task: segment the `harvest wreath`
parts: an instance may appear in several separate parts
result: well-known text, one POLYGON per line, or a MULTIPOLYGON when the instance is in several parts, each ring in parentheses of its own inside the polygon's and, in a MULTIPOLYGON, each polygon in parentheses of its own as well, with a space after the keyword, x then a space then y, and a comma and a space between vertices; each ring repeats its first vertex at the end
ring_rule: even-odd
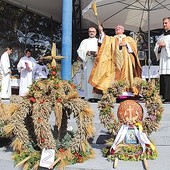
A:
POLYGON ((11 136, 13 139, 12 146, 14 151, 13 156, 14 161, 16 166, 21 166, 25 170, 38 169, 40 162, 41 157, 41 153, 43 149, 55 149, 55 160, 51 167, 56 166, 59 168, 67 165, 85 161, 86 160, 93 157, 94 155, 93 151, 87 140, 94 135, 93 118, 94 114, 88 103, 80 98, 79 97, 74 85, 64 80, 56 78, 56 67, 52 66, 50 69, 50 77, 47 79, 35 81, 31 87, 27 96, 23 98, 19 96, 13 95, 9 105, 1 104, 1 115, 7 115, 8 117, 4 116, 0 118, 0 124, 3 125, 1 135, 6 136, 11 136), (75 132, 69 132, 67 129, 68 120, 72 114, 76 120, 77 128, 75 132), (49 122, 49 118, 53 109, 55 116, 55 125, 52 129, 49 122))
POLYGON ((128 83, 120 81, 113 83, 112 87, 109 88, 102 98, 98 105, 99 111, 100 111, 99 116, 101 122, 107 129, 111 133, 111 138, 107 142, 107 146, 103 149, 103 153, 108 159, 113 160, 115 164, 114 166, 116 169, 118 159, 123 160, 137 161, 142 160, 145 164, 147 159, 155 159, 157 156, 157 152, 154 145, 151 143, 147 137, 154 131, 157 131, 159 127, 163 111, 162 100, 159 94, 156 86, 154 81, 148 82, 139 78, 134 79, 133 87, 139 91, 139 93, 143 98, 147 112, 146 116, 143 120, 143 109, 141 105, 135 101, 129 100, 122 102, 118 108, 117 119, 113 112, 114 104, 116 102, 116 98, 122 94, 126 87, 128 83), (125 142, 126 134, 129 132, 134 132, 135 140, 128 143, 125 142))

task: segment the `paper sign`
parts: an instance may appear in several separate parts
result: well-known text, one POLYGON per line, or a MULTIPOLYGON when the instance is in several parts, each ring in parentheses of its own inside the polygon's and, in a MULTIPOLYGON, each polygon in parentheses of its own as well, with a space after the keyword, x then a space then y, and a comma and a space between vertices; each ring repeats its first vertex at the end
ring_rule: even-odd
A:
POLYGON ((41 155, 40 163, 40 167, 42 167, 49 168, 51 164, 55 163, 54 162, 55 156, 55 150, 53 149, 43 149, 41 155))

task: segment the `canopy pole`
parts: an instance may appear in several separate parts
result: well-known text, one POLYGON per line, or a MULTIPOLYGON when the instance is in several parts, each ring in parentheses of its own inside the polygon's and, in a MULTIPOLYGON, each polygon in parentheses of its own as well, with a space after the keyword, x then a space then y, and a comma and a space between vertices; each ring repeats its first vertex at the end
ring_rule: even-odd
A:
POLYGON ((151 56, 150 45, 150 1, 148 0, 148 72, 149 82, 150 80, 150 71, 151 61, 151 57, 150 54, 151 56))
POLYGON ((63 0, 62 7, 62 56, 64 56, 64 59, 62 59, 61 64, 61 78, 64 80, 71 80, 72 70, 71 72, 71 67, 72 49, 72 4, 73 4, 72 0, 63 0))

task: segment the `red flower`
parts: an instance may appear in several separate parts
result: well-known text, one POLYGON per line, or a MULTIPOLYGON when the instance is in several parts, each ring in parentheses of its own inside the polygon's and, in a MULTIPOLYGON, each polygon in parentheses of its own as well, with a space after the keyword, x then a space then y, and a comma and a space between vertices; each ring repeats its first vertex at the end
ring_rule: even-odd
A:
POLYGON ((39 123, 43 120, 40 118, 38 118, 37 121, 39 123))
POLYGON ((71 84, 71 87, 75 89, 76 88, 75 84, 71 84))
POLYGON ((147 146, 145 147, 150 147, 150 145, 148 144, 144 144, 147 146))
POLYGON ((111 149, 110 154, 112 154, 112 156, 115 152, 115 150, 113 149, 111 149))
POLYGON ((140 155, 135 155, 136 160, 139 156, 140 155))
POLYGON ((55 87, 58 88, 60 87, 60 84, 56 84, 55 87))
POLYGON ((82 163, 83 162, 83 158, 81 157, 79 157, 77 161, 78 163, 82 163))
POLYGON ((45 139, 43 138, 41 138, 41 143, 44 143, 45 141, 45 139))
POLYGON ((58 150, 59 152, 63 152, 65 151, 61 148, 59 148, 58 150))
POLYGON ((41 100, 40 101, 41 104, 44 103, 45 100, 43 99, 41 100))
POLYGON ((150 150, 149 153, 151 156, 153 154, 152 150, 150 150))
POLYGON ((56 75, 56 71, 52 71, 51 73, 52 75, 56 75))
POLYGON ((31 97, 29 98, 30 102, 35 103, 36 101, 37 100, 33 97, 31 97))
POLYGON ((132 159, 134 157, 130 155, 129 158, 132 159))
POLYGON ((76 151, 74 154, 75 157, 79 157, 79 155, 76 151))
POLYGON ((56 66, 52 66, 52 68, 51 66, 52 70, 56 70, 56 66))
POLYGON ((60 99, 59 97, 56 101, 57 103, 61 103, 62 101, 61 97, 60 99))

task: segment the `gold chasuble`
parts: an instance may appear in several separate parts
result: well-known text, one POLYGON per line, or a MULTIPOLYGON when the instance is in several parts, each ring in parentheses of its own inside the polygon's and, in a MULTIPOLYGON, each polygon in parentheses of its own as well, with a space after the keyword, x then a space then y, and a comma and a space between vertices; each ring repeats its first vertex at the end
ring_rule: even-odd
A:
POLYGON ((115 36, 114 37, 106 35, 104 39, 100 48, 90 75, 89 80, 88 82, 94 87, 100 90, 105 91, 109 88, 114 81, 124 80, 128 82, 129 82, 130 87, 128 88, 131 88, 132 82, 134 77, 141 77, 141 67, 140 62, 138 58, 137 51, 137 45, 135 41, 132 37, 127 36, 123 34, 121 38, 119 34, 115 36), (119 47, 119 45, 118 45, 120 41, 122 42, 126 42, 130 47, 133 52, 128 52, 128 48, 125 46, 119 47))

